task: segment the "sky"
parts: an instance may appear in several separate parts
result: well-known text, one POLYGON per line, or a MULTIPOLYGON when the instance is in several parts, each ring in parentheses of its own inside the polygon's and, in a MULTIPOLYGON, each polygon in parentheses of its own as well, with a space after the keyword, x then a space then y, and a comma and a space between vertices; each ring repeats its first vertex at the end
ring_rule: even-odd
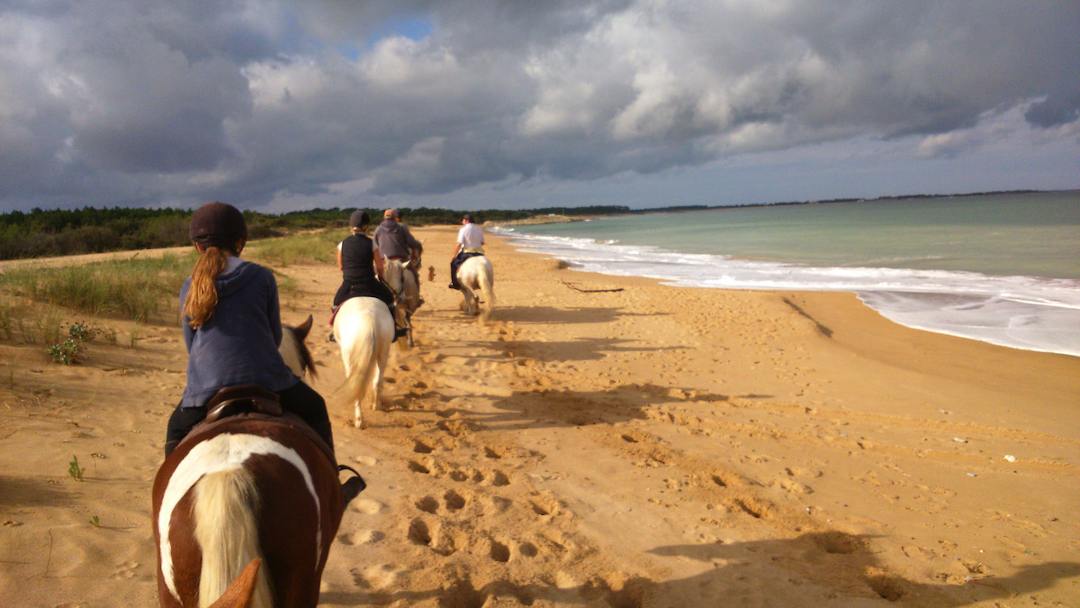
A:
POLYGON ((91 206, 189 207, 211 199, 269 212, 325 207, 433 206, 460 209, 522 208, 608 204, 639 208, 693 204, 709 205, 1017 189, 1075 189, 1080 181, 1080 2, 1031 1, 553 0, 547 2, 459 0, 304 0, 0 0, 0 211, 91 206))

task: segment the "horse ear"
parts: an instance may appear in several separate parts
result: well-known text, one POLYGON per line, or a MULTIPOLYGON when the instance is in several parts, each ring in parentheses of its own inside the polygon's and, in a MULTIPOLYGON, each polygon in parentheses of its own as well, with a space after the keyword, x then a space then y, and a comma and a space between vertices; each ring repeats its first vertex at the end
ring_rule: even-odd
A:
POLYGON ((305 340, 309 333, 312 327, 313 321, 312 315, 309 315, 305 321, 295 328, 298 337, 301 341, 305 340))
POLYGON ((248 608, 251 602, 256 583, 261 560, 257 558, 251 561, 242 572, 229 586, 221 597, 211 604, 209 608, 248 608))

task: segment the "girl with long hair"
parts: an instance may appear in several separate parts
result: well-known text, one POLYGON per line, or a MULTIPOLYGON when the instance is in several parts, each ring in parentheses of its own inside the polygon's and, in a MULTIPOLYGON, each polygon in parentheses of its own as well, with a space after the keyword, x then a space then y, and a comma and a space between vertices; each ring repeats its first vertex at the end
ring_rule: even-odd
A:
POLYGON ((247 229, 243 215, 236 207, 220 202, 210 202, 193 213, 189 235, 200 256, 180 292, 183 332, 188 352, 187 381, 181 401, 169 419, 165 447, 166 454, 170 453, 197 423, 206 417, 206 403, 223 387, 255 384, 278 394, 283 410, 296 414, 315 430, 333 450, 331 426, 323 398, 287 368, 278 350, 282 337, 278 290, 273 274, 269 269, 239 258, 247 240, 247 229))

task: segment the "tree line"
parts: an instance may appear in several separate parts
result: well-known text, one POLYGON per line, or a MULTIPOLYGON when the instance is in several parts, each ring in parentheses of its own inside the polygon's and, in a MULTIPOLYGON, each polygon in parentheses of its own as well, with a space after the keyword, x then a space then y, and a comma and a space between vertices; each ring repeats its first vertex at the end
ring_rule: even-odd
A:
MULTIPOLYGON (((189 244, 188 229, 192 210, 169 208, 150 209, 121 207, 107 208, 84 207, 79 209, 61 210, 34 209, 28 212, 16 211, 0 214, 0 259, 40 257, 176 246, 189 244)), ((354 208, 322 208, 276 214, 244 211, 251 239, 283 236, 301 230, 332 228, 343 228, 354 208)), ((472 212, 476 221, 508 221, 549 214, 576 216, 630 213, 630 208, 621 206, 588 206, 584 207, 554 207, 526 210, 484 210, 472 212)), ((459 210, 421 207, 400 209, 405 222, 413 226, 437 224, 457 224, 462 214, 459 210)), ((382 209, 366 209, 376 222, 381 217, 382 209)))

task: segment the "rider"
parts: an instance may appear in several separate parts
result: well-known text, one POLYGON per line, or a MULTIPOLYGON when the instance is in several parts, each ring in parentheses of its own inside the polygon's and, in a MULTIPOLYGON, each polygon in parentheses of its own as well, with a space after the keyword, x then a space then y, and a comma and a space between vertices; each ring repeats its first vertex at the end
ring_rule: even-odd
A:
POLYGON ((192 272, 179 292, 184 337, 188 352, 187 381, 181 401, 168 420, 165 448, 167 456, 199 421, 207 417, 206 404, 221 388, 247 384, 256 384, 276 393, 283 409, 300 417, 333 449, 331 425, 323 398, 294 374, 286 365, 278 350, 282 337, 277 285, 271 270, 239 258, 247 239, 247 227, 239 209, 225 203, 211 202, 200 207, 192 216, 189 234, 199 255, 192 272))
MULTIPOLYGON (((338 309, 343 302, 352 297, 364 296, 377 298, 388 305, 392 318, 396 318, 394 311, 393 293, 379 280, 383 273, 384 259, 370 238, 364 232, 370 222, 368 214, 364 211, 356 210, 350 216, 349 220, 351 235, 340 242, 337 247, 337 264, 343 275, 343 282, 335 294, 330 323, 332 325, 338 309)), ((402 328, 395 328, 395 340, 408 330, 402 328)), ((334 341, 332 332, 328 340, 334 341)))
MULTIPOLYGON (((408 268, 414 275, 417 287, 419 287, 419 273, 420 259, 423 249, 422 244, 412 235, 407 226, 399 222, 401 218, 399 211, 395 208, 390 208, 385 210, 383 215, 384 219, 377 228, 373 237, 374 245, 386 260, 412 261, 408 268)), ((418 305, 424 303, 421 297, 418 305)))
POLYGON ((457 271, 463 262, 470 257, 484 254, 484 233, 482 228, 474 222, 472 214, 467 213, 462 216, 462 227, 458 233, 455 247, 450 265, 451 282, 448 288, 455 289, 460 289, 460 284, 457 278, 457 271))

